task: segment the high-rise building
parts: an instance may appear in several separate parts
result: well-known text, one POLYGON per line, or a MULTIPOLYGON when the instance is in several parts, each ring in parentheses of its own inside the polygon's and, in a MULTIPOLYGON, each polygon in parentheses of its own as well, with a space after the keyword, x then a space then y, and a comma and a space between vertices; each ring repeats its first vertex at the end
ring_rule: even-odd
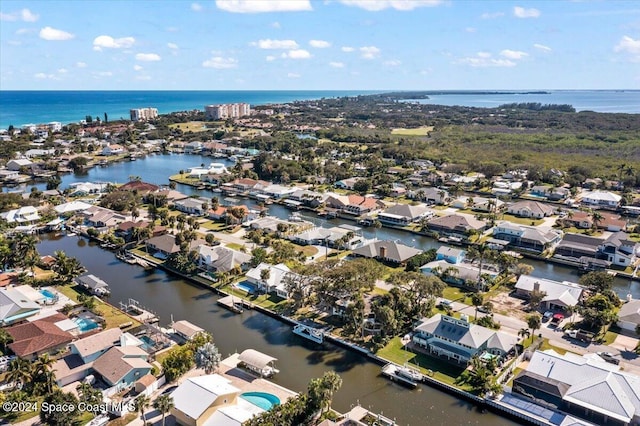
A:
POLYGON ((205 118, 210 119, 216 120, 218 119, 237 118, 249 115, 250 113, 250 105, 246 103, 234 103, 232 104, 227 104, 209 105, 205 106, 205 118))
POLYGON ((152 108, 148 107, 149 108, 130 109, 130 119, 133 121, 145 121, 159 117, 158 116, 158 111, 156 108, 152 108))

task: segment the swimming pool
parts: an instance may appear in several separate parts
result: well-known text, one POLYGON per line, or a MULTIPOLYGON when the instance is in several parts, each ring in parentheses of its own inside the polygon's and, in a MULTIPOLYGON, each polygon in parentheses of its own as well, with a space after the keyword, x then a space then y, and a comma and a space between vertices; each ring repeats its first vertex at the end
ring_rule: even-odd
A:
POLYGON ((144 343, 140 347, 147 352, 152 352, 155 347, 155 342, 148 336, 144 335, 138 338, 144 343))
POLYGON ((85 332, 93 330, 99 327, 98 323, 95 321, 89 318, 83 318, 79 317, 72 320, 78 325, 78 329, 82 332, 85 332))
POLYGON ((280 399, 276 396, 272 394, 263 392, 245 392, 240 395, 240 397, 266 411, 270 409, 274 406, 280 404, 280 399))
POLYGON ((41 289, 40 292, 45 298, 50 299, 56 299, 56 295, 54 293, 47 289, 41 289))
POLYGON ((243 282, 236 283, 235 286, 240 289, 245 291, 249 294, 253 294, 255 291, 255 286, 245 281, 241 281, 243 282))

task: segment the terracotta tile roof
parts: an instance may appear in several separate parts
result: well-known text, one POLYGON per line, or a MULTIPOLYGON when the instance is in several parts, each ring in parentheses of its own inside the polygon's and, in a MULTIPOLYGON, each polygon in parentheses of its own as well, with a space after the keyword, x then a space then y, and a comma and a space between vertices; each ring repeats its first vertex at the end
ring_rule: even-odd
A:
POLYGON ((59 313, 36 321, 21 324, 9 327, 5 330, 12 336, 14 342, 8 346, 19 356, 22 357, 59 346, 72 341, 74 337, 69 333, 61 329, 55 325, 56 322, 68 319, 65 315, 59 313))
POLYGON ((117 189, 122 190, 127 190, 131 191, 136 190, 139 192, 147 192, 156 191, 160 188, 158 186, 153 184, 141 181, 131 181, 125 184, 124 184, 117 189))

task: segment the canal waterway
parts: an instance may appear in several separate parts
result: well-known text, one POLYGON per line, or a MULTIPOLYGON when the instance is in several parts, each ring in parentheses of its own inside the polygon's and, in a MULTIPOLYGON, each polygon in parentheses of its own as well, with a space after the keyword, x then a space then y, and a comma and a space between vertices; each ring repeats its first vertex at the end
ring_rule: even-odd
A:
MULTIPOLYGON (((228 167, 232 167, 233 163, 225 159, 218 159, 206 156, 187 154, 174 154, 166 155, 158 154, 146 156, 135 161, 125 161, 112 164, 106 167, 94 167, 82 174, 68 174, 63 176, 60 188, 65 189, 73 182, 103 182, 124 183, 128 181, 130 176, 138 176, 144 181, 156 184, 169 184, 168 177, 182 170, 214 162, 224 163, 228 167)), ((369 228, 363 228, 363 234, 368 238, 376 237, 380 239, 401 241, 405 244, 425 250, 439 247, 443 244, 429 237, 412 234, 401 230, 386 228, 379 229, 369 228)), ((576 268, 529 259, 522 260, 534 267, 532 275, 536 277, 562 281, 568 281, 577 282, 579 278, 576 268)), ((635 298, 640 298, 640 281, 616 277, 614 283, 614 290, 624 299, 629 293, 635 298)), ((310 212, 301 211, 301 215, 304 219, 312 222, 318 226, 330 227, 345 223, 355 225, 353 221, 342 219, 325 220, 310 212)), ((178 184, 176 189, 188 195, 200 195, 208 198, 221 195, 208 190, 198 190, 191 186, 178 184)), ((279 205, 269 205, 269 214, 285 219, 290 215, 291 211, 279 205)), ((256 203, 252 200, 240 198, 225 198, 219 201, 226 203, 245 204, 251 207, 257 207, 256 203)), ((38 183, 34 185, 27 185, 27 188, 35 186, 44 191, 46 184, 38 183)))
POLYGON ((187 319, 211 332, 222 354, 226 355, 249 348, 253 348, 278 358, 277 366, 282 371, 272 379, 279 384, 296 391, 304 391, 309 380, 331 370, 336 371, 343 378, 343 386, 334 399, 334 408, 345 413, 356 403, 398 421, 399 425, 514 425, 518 423, 491 413, 482 413, 473 405, 438 390, 425 386, 410 390, 380 377, 380 366, 371 362, 363 355, 328 344, 321 348, 293 334, 290 326, 256 311, 246 311, 238 316, 216 305, 218 296, 171 274, 157 270, 149 272, 137 266, 119 262, 112 253, 81 237, 57 237, 45 234, 38 247, 41 254, 52 254, 57 250, 63 250, 70 256, 76 257, 89 271, 108 282, 112 292, 109 301, 114 305, 132 298, 159 315, 161 325, 166 325, 172 320, 187 319))

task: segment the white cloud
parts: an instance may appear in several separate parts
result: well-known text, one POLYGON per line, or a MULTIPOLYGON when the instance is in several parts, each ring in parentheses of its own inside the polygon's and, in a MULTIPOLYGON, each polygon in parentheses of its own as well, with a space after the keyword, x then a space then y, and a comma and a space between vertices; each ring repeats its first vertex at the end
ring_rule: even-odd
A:
POLYGON ((60 74, 64 74, 68 73, 68 70, 64 68, 61 68, 56 71, 60 74))
POLYGON ((401 65, 402 62, 399 60, 390 60, 383 62, 383 65, 391 67, 395 67, 401 65))
POLYGON ((94 72, 93 75, 95 77, 109 77, 113 76, 113 72, 109 71, 102 71, 98 72, 94 72))
POLYGON ((485 12, 479 17, 482 19, 493 19, 498 18, 504 16, 504 13, 502 12, 485 12))
POLYGON ((476 68, 489 67, 513 67, 517 65, 515 62, 509 59, 501 59, 491 58, 491 54, 486 52, 478 52, 475 56, 471 57, 467 57, 458 59, 455 63, 466 65, 476 68))
POLYGON ((553 51, 551 50, 553 49, 548 46, 536 43, 536 44, 533 45, 534 48, 547 52, 553 51))
POLYGON ((469 27, 465 28, 465 31, 469 33, 474 33, 478 30, 476 28, 472 27, 469 27))
POLYGON ((192 11, 199 12, 203 10, 203 6, 198 3, 192 3, 190 7, 192 11))
POLYGON ((26 22, 35 22, 39 19, 39 15, 35 14, 28 9, 24 8, 22 10, 10 13, 4 13, 0 12, 0 21, 15 21, 20 20, 26 22))
POLYGON ((329 65, 334 68, 344 68, 344 63, 340 62, 330 62, 329 65))
POLYGON ((313 10, 309 0, 216 0, 216 6, 220 9, 228 12, 237 13, 257 13, 280 12, 309 11, 313 10))
POLYGON ((293 73, 291 72, 287 74, 287 77, 290 78, 300 78, 301 76, 301 75, 297 73, 293 73))
POLYGON ((484 52, 482 51, 477 53, 477 56, 481 58, 490 58, 492 56, 491 53, 487 52, 484 52))
POLYGON ((323 40, 310 40, 309 45, 315 48, 327 48, 331 46, 331 43, 328 42, 323 40))
POLYGON ((17 30, 16 30, 15 34, 18 35, 23 35, 28 34, 34 32, 34 29, 22 28, 17 30))
POLYGON ((288 52, 282 54, 283 57, 293 59, 307 59, 311 57, 312 56, 307 50, 301 49, 294 49, 296 50, 291 50, 288 52))
POLYGON ((41 73, 36 73, 34 76, 35 78, 40 80, 49 79, 53 80, 58 78, 53 74, 48 74, 40 72, 41 73))
POLYGON ((271 55, 267 55, 265 59, 270 62, 276 60, 276 56, 271 55))
POLYGON ((158 54, 154 53, 139 53, 135 55, 135 59, 139 61, 152 62, 159 61, 162 59, 161 58, 158 54))
POLYGON ((95 38, 93 42, 93 49, 100 52, 104 48, 116 49, 121 48, 129 48, 135 44, 135 38, 131 37, 114 38, 110 36, 106 35, 102 35, 95 38))
POLYGON ((75 66, 78 68, 86 68, 87 66, 88 65, 84 62, 81 61, 77 62, 76 62, 75 66))
POLYGON ((216 56, 203 62, 202 66, 206 68, 223 69, 227 69, 236 68, 238 65, 238 60, 234 58, 228 57, 227 58, 219 56, 216 56))
POLYGON ((506 49, 505 49, 500 52, 500 55, 506 58, 516 60, 521 59, 529 55, 525 52, 506 49))
POLYGON ((139 71, 143 70, 143 67, 137 64, 136 65, 135 64, 133 68, 135 71, 139 71))
POLYGON ((272 25, 270 25, 272 28, 279 29, 281 28, 281 24, 277 21, 274 22, 270 24, 272 25))
POLYGON ((374 46, 363 46, 365 47, 360 47, 359 49, 361 53, 361 57, 365 59, 373 59, 379 56, 380 52, 380 49, 374 46))
POLYGON ((75 37, 75 35, 68 32, 50 27, 47 26, 41 29, 39 33, 39 37, 45 40, 54 41, 64 41, 69 40, 75 37))
POLYGON ((515 6, 513 10, 513 14, 518 18, 538 18, 541 14, 541 13, 538 9, 532 8, 527 9, 519 6, 515 6))
POLYGON ((252 42, 251 45, 263 49, 285 49, 289 50, 292 49, 296 49, 300 46, 293 40, 281 40, 263 39, 256 42, 252 42))
POLYGON ((169 49, 176 50, 179 48, 177 44, 173 43, 167 43, 167 46, 169 49))
POLYGON ((422 7, 431 7, 438 6, 444 2, 440 0, 367 0, 339 0, 343 5, 357 7, 370 11, 379 11, 390 8, 401 11, 407 11, 422 7))
POLYGON ((640 62, 640 39, 633 39, 632 37, 624 35, 620 40, 614 48, 614 52, 620 52, 630 54, 632 62, 640 62))
POLYGON ((35 22, 39 19, 39 15, 32 13, 29 9, 25 8, 20 11, 21 19, 25 22, 35 22))
POLYGON ((353 52, 355 49, 352 47, 348 46, 344 46, 340 49, 344 52, 353 52))

